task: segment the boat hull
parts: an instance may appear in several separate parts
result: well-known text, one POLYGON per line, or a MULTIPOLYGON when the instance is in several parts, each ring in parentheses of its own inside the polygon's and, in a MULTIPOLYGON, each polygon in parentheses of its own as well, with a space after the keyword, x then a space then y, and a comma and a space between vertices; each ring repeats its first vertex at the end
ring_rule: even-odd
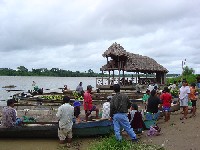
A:
MULTIPOLYGON (((51 125, 46 125, 28 126, 23 126, 12 128, 0 128, 0 138, 57 138, 58 136, 58 124, 55 124, 51 125)), ((92 136, 105 135, 109 134, 113 132, 113 125, 111 121, 107 120, 102 120, 100 121, 96 121, 84 123, 74 124, 73 127, 73 136, 76 137, 88 137, 92 136)))

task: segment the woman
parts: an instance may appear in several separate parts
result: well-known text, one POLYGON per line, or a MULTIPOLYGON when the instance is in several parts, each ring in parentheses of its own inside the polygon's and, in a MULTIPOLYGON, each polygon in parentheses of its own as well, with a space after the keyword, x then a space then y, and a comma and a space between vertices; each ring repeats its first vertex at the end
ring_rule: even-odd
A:
POLYGON ((196 107, 197 95, 196 84, 194 83, 192 83, 190 89, 189 99, 191 100, 192 104, 192 116, 191 114, 190 119, 191 117, 195 117, 196 115, 196 107))

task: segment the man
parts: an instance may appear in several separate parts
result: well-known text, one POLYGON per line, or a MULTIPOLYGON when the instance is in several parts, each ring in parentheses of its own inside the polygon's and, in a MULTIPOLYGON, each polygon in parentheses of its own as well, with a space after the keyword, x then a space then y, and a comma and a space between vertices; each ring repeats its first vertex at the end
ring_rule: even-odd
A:
POLYGON ((9 99, 7 102, 7 107, 4 107, 2 113, 2 126, 8 128, 14 127, 16 126, 16 122, 17 118, 16 111, 13 107, 14 107, 14 103, 16 101, 13 99, 9 99))
POLYGON ((158 113, 158 105, 162 103, 160 99, 158 98, 156 94, 156 90, 152 90, 151 93, 151 94, 147 102, 147 112, 153 113, 157 114, 155 113, 158 113))
POLYGON ((184 113, 183 117, 180 118, 180 120, 187 119, 188 109, 188 97, 190 93, 190 89, 188 85, 187 87, 187 82, 188 81, 184 80, 182 82, 182 87, 181 87, 179 92, 180 94, 179 93, 179 98, 180 106, 183 107, 183 111, 184 113))
POLYGON ((96 111, 96 119, 98 119, 99 111, 99 110, 96 106, 92 104, 92 95, 91 97, 92 86, 90 85, 87 86, 87 91, 85 91, 84 96, 84 104, 85 116, 85 120, 88 121, 88 117, 91 113, 92 111, 96 111))
POLYGON ((131 104, 127 95, 120 93, 120 86, 119 84, 115 84, 114 83, 113 88, 116 93, 117 94, 113 96, 110 103, 110 116, 113 121, 115 134, 117 140, 120 141, 122 140, 122 137, 120 133, 120 126, 122 126, 129 135, 131 137, 132 141, 137 141, 136 135, 131 127, 127 114, 128 112, 129 107, 130 109, 131 104))
POLYGON ((81 81, 77 87, 76 86, 76 91, 81 95, 83 95, 83 90, 82 83, 81 81))
POLYGON ((59 137, 61 146, 65 146, 65 141, 67 137, 67 145, 69 148, 72 138, 72 130, 74 114, 74 107, 69 104, 70 100, 71 99, 67 96, 66 96, 64 97, 63 98, 63 103, 65 103, 58 108, 58 111, 56 115, 57 116, 59 120, 58 137, 59 137))

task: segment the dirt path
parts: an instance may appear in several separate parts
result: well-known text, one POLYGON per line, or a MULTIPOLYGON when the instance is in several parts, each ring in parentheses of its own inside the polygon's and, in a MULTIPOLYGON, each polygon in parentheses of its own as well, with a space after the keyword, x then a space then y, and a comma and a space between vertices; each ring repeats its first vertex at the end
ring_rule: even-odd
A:
MULTIPOLYGON (((161 127, 161 135, 152 137, 147 137, 146 134, 147 131, 146 130, 142 137, 142 141, 149 143, 151 143, 164 146, 165 149, 168 150, 199 150, 200 148, 200 144, 199 146, 200 140, 200 112, 199 108, 200 102, 199 100, 197 103, 197 112, 196 117, 192 118, 189 118, 185 120, 180 120, 181 115, 182 117, 181 110, 174 112, 171 115, 171 119, 169 122, 165 123, 164 121, 164 117, 159 120, 158 122, 158 126, 161 127)), ((188 115, 188 116, 189 117, 191 114, 188 115)))

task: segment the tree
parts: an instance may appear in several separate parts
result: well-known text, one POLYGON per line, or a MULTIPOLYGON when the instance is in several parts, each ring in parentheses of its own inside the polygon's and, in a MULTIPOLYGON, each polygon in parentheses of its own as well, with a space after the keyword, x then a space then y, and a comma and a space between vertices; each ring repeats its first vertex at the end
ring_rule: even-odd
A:
POLYGON ((20 72, 28 72, 28 69, 27 68, 23 66, 19 66, 18 68, 17 66, 17 70, 20 72))
POLYGON ((190 75, 195 73, 195 70, 192 68, 190 68, 187 66, 183 68, 183 76, 185 76, 190 75))

